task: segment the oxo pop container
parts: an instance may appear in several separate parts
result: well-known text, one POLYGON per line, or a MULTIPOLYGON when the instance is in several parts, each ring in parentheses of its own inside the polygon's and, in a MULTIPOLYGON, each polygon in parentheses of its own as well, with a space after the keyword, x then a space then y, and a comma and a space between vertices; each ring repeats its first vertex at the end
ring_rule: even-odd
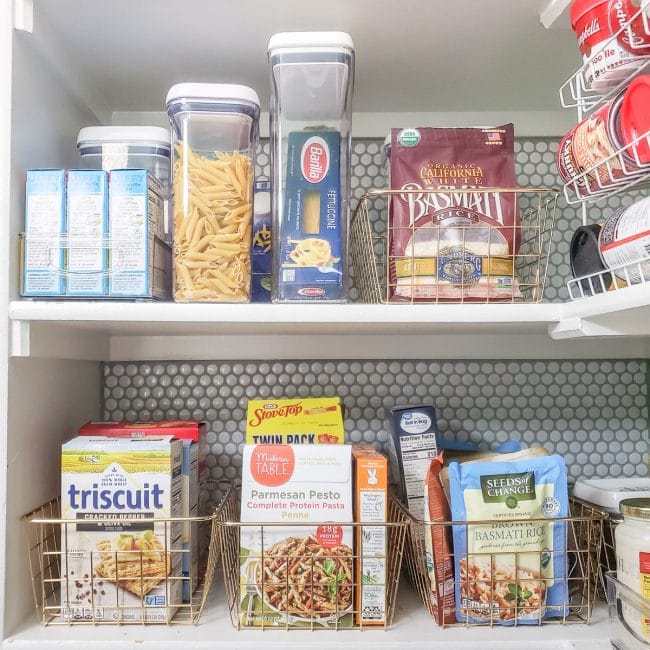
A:
POLYGON ((270 38, 268 49, 271 77, 271 128, 273 243, 273 302, 346 302, 348 265, 347 261, 350 181, 351 118, 354 68, 354 50, 351 36, 341 32, 296 32, 276 34, 270 38))
POLYGON ((184 83, 171 87, 166 102, 172 129, 172 176, 174 267, 174 297, 177 302, 250 302, 251 268, 251 238, 253 211, 253 183, 260 107, 256 91, 244 86, 220 84, 184 83))
POLYGON ((82 168, 110 171, 114 169, 145 169, 152 173, 161 183, 167 197, 169 190, 170 168, 170 135, 167 129, 150 126, 94 126, 82 128, 78 134, 77 145, 82 168))

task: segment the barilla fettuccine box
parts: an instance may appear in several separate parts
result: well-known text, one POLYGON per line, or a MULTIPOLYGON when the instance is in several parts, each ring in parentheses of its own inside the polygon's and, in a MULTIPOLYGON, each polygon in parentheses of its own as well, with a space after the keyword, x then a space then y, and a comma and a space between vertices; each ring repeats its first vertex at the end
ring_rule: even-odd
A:
MULTIPOLYGON (((356 623, 363 626, 384 625, 386 621, 386 597, 388 554, 388 528, 384 525, 370 526, 356 527, 356 560, 355 573, 356 577, 355 614, 356 623)), ((352 446, 355 504, 354 515, 357 522, 386 524, 388 517, 388 459, 369 443, 359 443, 352 446)))
POLYGON ((353 623, 353 594, 354 582, 352 526, 341 525, 353 521, 351 461, 351 445, 244 445, 241 497, 241 520, 244 524, 240 530, 240 621, 243 626, 320 627, 351 627, 353 623), (289 526, 273 526, 278 522, 289 523, 289 526), (253 523, 267 523, 262 528, 253 523))
POLYGON ((108 175, 104 170, 70 170, 68 173, 66 206, 68 241, 66 268, 66 295, 84 297, 106 296, 108 291, 108 243, 106 239, 108 232, 108 175))
MULTIPOLYGON (((138 422, 116 421, 88 422, 79 429, 79 435, 137 438, 152 436, 171 435, 181 440, 183 444, 182 472, 183 476, 182 495, 182 513, 183 518, 199 516, 199 483, 207 478, 206 451, 205 440, 206 424, 196 420, 168 420, 155 422, 138 422)), ((189 602, 191 593, 195 590, 198 582, 199 546, 198 522, 185 521, 183 525, 182 539, 183 543, 182 568, 183 576, 183 602, 189 602)))
POLYGON ((65 211, 66 171, 61 169, 27 170, 26 177, 26 203, 25 214, 22 291, 22 296, 59 296, 65 294, 64 260, 65 254, 62 239, 65 232, 65 211))
POLYGON ((140 439, 85 436, 79 436, 65 443, 62 448, 61 514, 63 519, 70 520, 61 536, 63 581, 61 589, 62 615, 69 620, 84 620, 168 622, 182 601, 182 526, 180 520, 166 523, 162 519, 182 517, 182 442, 169 436, 145 437, 140 439))
POLYGON ((159 181, 148 170, 128 169, 110 171, 109 198, 109 229, 111 244, 109 293, 113 297, 134 297, 165 299, 171 296, 171 250, 164 240, 163 190, 159 181))
POLYGON ((254 444, 311 444, 344 443, 344 431, 341 402, 338 397, 326 398, 248 400, 246 431, 246 442, 254 444))
POLYGON ((345 220, 341 210, 340 189, 340 133, 336 131, 301 131, 288 134, 288 145, 284 209, 279 229, 279 271, 277 298, 281 301, 342 301, 346 299, 344 276, 345 271, 343 261, 345 220))

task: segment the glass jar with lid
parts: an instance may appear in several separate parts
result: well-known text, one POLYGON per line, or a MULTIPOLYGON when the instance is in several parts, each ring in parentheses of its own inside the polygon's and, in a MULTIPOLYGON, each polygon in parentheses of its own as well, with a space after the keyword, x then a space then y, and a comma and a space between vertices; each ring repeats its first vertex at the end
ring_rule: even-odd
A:
MULTIPOLYGON (((620 510, 624 520, 616 527, 615 536, 618 580, 643 598, 650 599, 650 498, 634 498, 620 501, 620 510)), ((623 603, 623 617, 631 629, 641 638, 650 641, 650 620, 638 611, 623 603)))

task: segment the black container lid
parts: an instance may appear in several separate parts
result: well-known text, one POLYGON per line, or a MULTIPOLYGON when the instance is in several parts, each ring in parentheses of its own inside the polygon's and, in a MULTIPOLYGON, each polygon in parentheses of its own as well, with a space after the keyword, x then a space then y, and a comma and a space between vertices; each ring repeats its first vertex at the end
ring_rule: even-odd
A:
MULTIPOLYGON (((570 246, 570 266, 574 278, 579 279, 603 271, 607 269, 601 257, 598 242, 598 238, 601 228, 599 223, 585 226, 581 226, 574 232, 570 246)), ((610 272, 603 275, 583 280, 579 283, 585 296, 589 296, 607 291, 613 282, 610 272)))

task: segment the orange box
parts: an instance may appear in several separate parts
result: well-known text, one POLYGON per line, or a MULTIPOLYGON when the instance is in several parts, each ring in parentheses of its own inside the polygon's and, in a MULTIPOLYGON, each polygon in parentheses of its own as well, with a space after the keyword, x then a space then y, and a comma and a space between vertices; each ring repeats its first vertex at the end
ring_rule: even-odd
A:
MULTIPOLYGON (((355 536, 357 560, 355 570, 356 575, 355 620, 358 625, 369 626, 385 625, 387 608, 386 595, 388 559, 388 530, 385 525, 357 527, 355 536)), ((352 447, 355 502, 355 521, 383 524, 387 523, 388 511, 388 459, 368 443, 358 443, 352 447)))

